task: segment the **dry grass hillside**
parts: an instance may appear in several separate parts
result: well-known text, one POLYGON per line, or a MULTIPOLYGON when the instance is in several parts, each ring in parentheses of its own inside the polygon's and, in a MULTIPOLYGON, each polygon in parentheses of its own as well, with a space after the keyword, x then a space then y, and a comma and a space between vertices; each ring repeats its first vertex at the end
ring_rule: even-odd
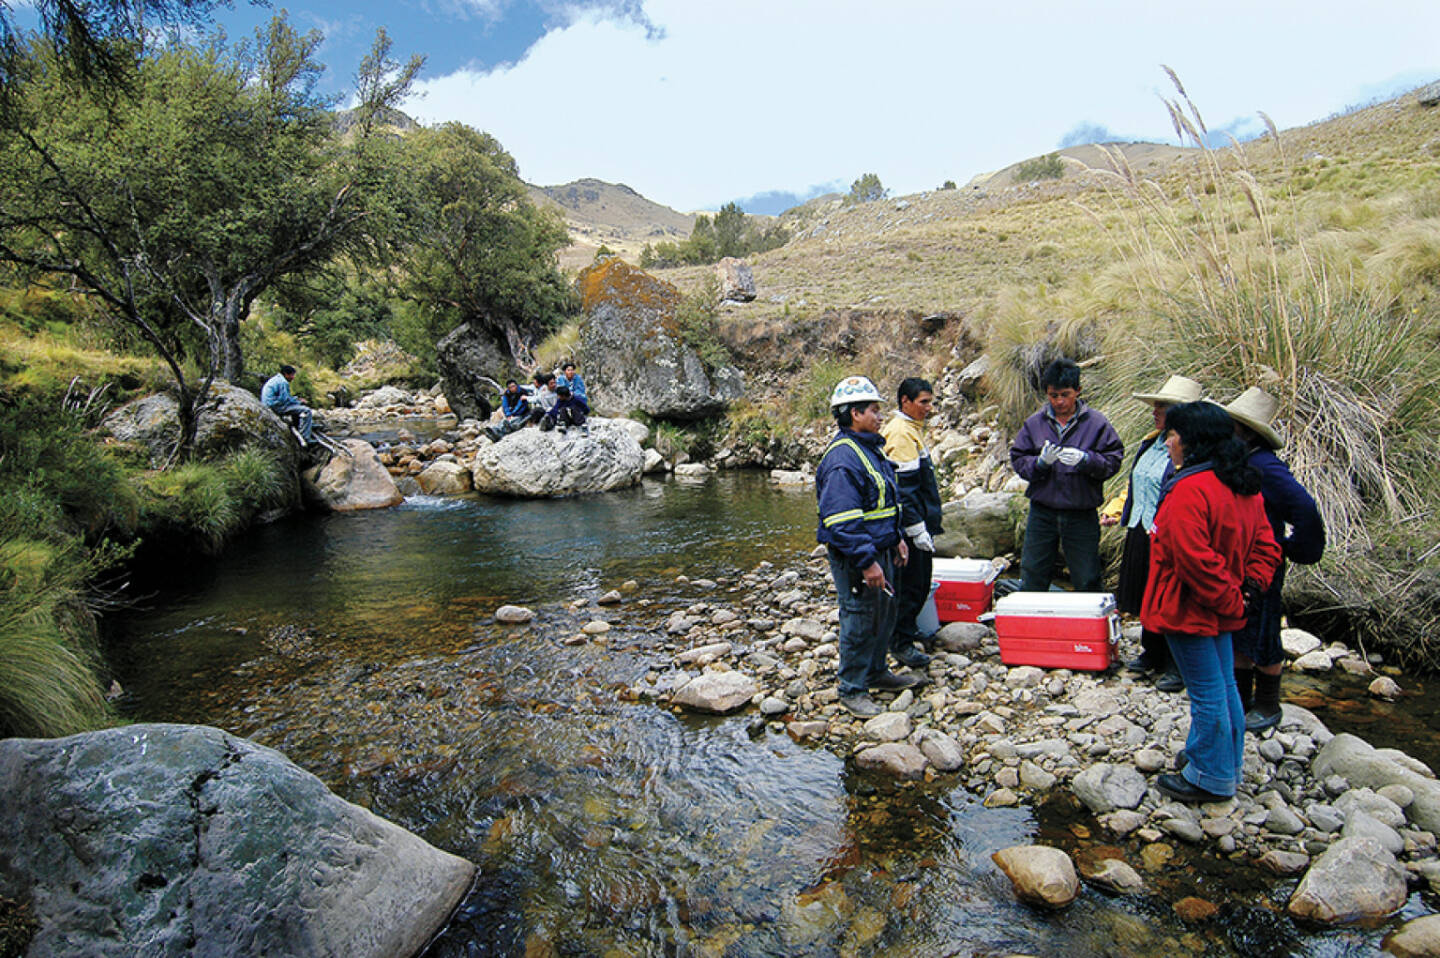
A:
POLYGON ((612 184, 597 179, 588 178, 557 186, 529 186, 532 201, 539 206, 557 208, 564 217, 574 242, 560 254, 562 268, 576 269, 590 264, 602 244, 631 262, 636 261, 644 244, 658 241, 683 239, 689 236, 694 222, 694 215, 679 212, 649 200, 624 184, 612 184))

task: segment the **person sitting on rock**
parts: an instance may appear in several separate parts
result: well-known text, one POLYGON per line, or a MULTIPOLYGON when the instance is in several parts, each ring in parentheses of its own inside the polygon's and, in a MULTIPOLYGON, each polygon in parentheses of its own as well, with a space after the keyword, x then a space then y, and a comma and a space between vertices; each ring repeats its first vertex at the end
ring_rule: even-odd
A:
POLYGON ((502 421, 497 425, 487 427, 486 431, 492 440, 497 442, 509 433, 519 430, 530 420, 530 404, 527 395, 521 391, 516 379, 509 379, 501 396, 502 421))
POLYGON ((589 407, 583 399, 573 395, 568 387, 559 384, 556 388, 557 400, 553 407, 546 413, 540 424, 541 431, 547 431, 558 427, 563 434, 571 427, 588 429, 585 425, 589 407))
POLYGON ((540 423, 544 417, 555 404, 557 400, 557 381, 553 373, 537 372, 534 376, 534 386, 530 389, 529 400, 529 421, 533 423, 540 423))
POLYGON ((294 427, 299 433, 303 444, 309 446, 313 441, 313 412, 310 407, 290 393, 290 384, 296 376, 296 368, 287 364, 281 366, 279 372, 266 382, 261 392, 261 401, 284 421, 289 422, 289 417, 293 414, 297 421, 294 427))
POLYGON ((573 396, 577 397, 588 404, 588 397, 584 381, 578 372, 575 363, 569 361, 563 365, 562 374, 557 384, 568 386, 573 396))

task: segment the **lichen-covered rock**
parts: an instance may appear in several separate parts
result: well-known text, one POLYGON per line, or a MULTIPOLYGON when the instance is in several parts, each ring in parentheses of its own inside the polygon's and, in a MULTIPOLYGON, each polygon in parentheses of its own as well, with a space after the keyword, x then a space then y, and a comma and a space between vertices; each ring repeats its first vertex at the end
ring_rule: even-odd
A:
POLYGON ((752 302, 757 296, 753 272, 748 264, 734 257, 724 257, 715 266, 715 274, 720 286, 720 295, 722 300, 736 302, 752 302))
POLYGON ((363 440, 349 439, 340 443, 349 454, 336 453, 325 463, 306 470, 302 476, 307 499, 321 508, 341 512, 387 508, 403 502, 403 497, 389 473, 381 463, 373 446, 363 440))
POLYGON ((678 689, 673 699, 676 704, 692 710, 716 713, 726 713, 742 707, 749 703, 758 690, 752 679, 740 672, 705 672, 678 689))
POLYGON ((584 359, 591 403, 597 412, 622 414, 636 409, 661 420, 692 420, 721 414, 744 390, 742 373, 727 364, 709 369, 694 348, 687 344, 675 317, 682 297, 675 287, 615 258, 609 258, 582 271, 577 280, 584 317, 580 331, 579 350, 584 359))
POLYGON ((1366 837, 1351 837, 1338 840, 1315 861, 1303 877, 1287 905, 1287 910, 1295 917, 1327 924, 1341 924, 1364 919, 1385 917, 1399 910, 1407 899, 1407 884, 1404 868, 1376 840, 1366 837))
POLYGON ((503 373, 515 364, 509 348, 501 335, 465 322, 436 343, 436 360, 441 379, 442 391, 450 407, 460 419, 488 420, 493 410, 491 398, 497 394, 492 382, 503 377, 503 373))
POLYGON ((626 429, 603 420, 592 422, 588 435, 526 428, 478 450, 471 467, 475 489, 483 493, 525 498, 567 497, 608 491, 632 486, 640 481, 644 464, 644 451, 626 429))
POLYGON ((0 896, 29 901, 40 924, 26 954, 113 956, 345 955, 351 958, 414 955, 443 926, 470 886, 474 865, 432 847, 407 831, 331 794, 321 781, 274 751, 212 728, 180 725, 136 725, 52 740, 0 740, 0 791, 6 807, 0 821, 0 896))
POLYGON ((1068 905, 1078 896, 1079 882, 1072 860, 1063 850, 1046 846, 1031 845, 1010 847, 992 854, 991 859, 1011 881, 1017 896, 1023 901, 1051 908, 1060 908, 1068 905))

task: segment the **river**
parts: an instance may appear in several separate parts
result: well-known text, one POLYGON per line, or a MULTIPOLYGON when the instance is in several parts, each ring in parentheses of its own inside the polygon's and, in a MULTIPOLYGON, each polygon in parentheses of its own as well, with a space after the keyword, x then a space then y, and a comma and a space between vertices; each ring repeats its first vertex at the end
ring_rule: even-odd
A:
MULTIPOLYGON (((109 641, 128 719, 212 724, 281 750, 337 792, 481 866, 476 888, 427 955, 721 956, 804 955, 1356 955, 1374 953, 1384 929, 1318 932, 1295 927, 1282 912, 1292 882, 1278 882, 1193 850, 1185 867, 1146 877, 1161 894, 1116 900, 1089 889, 1066 911, 1048 915, 1019 904, 988 856, 1000 847, 1037 841, 1076 849, 1096 841, 1063 795, 1036 808, 988 809, 954 780, 905 785, 862 773, 825 749, 800 746, 748 715, 702 719, 631 701, 622 693, 656 661, 657 624, 670 609, 723 600, 729 580, 767 560, 783 568, 813 548, 814 492, 774 487, 755 474, 726 473, 704 481, 649 481, 629 491, 576 500, 412 499, 396 509, 350 515, 300 516, 254 530, 217 558, 147 568, 134 582, 140 605, 111 624, 109 641), (598 612, 589 601, 631 579, 640 585, 618 613, 607 645, 562 643, 598 612), (1169 908, 1184 893, 1226 901, 1220 921, 1188 929, 1169 908), (494 625, 494 609, 507 602, 535 608, 537 619, 521 627, 494 625)), ((1406 916, 1427 910, 1413 895, 1406 916)))

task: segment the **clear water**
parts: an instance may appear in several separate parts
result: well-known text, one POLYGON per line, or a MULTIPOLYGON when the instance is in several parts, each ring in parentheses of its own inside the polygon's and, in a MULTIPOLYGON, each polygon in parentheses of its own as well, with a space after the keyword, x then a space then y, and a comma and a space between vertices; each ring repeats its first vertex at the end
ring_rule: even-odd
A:
POLYGON ((303 516, 255 531, 218 558, 153 569, 152 596, 114 628, 112 647, 131 719, 210 723, 281 750, 336 791, 480 866, 480 880, 453 923, 429 950, 431 955, 978 955, 1371 954, 1384 930, 1318 933, 1297 929, 1277 911, 1292 888, 1182 848, 1179 866, 1146 877, 1163 894, 1116 901, 1088 889, 1068 911, 1048 915, 1017 904, 989 853, 1019 843, 1091 844, 1066 800, 1038 809, 987 809, 951 779, 908 786, 857 772, 838 756, 762 728, 752 737, 753 715, 704 719, 625 700, 624 689, 664 657, 655 627, 667 610, 695 602, 728 603, 727 580, 767 560, 785 568, 813 547, 814 492, 772 487, 759 475, 724 474, 703 482, 649 482, 634 490, 579 500, 415 499, 394 510, 321 518, 303 516), (1220 920, 1188 929, 1166 904, 1189 892, 1226 904, 1220 920), (631 579, 641 588, 617 611, 571 607, 631 579), (613 621, 608 645, 561 643, 597 614, 613 621), (507 602, 531 606, 539 616, 526 626, 496 626, 492 612, 507 602), (676 579, 719 579, 711 593, 676 579))

